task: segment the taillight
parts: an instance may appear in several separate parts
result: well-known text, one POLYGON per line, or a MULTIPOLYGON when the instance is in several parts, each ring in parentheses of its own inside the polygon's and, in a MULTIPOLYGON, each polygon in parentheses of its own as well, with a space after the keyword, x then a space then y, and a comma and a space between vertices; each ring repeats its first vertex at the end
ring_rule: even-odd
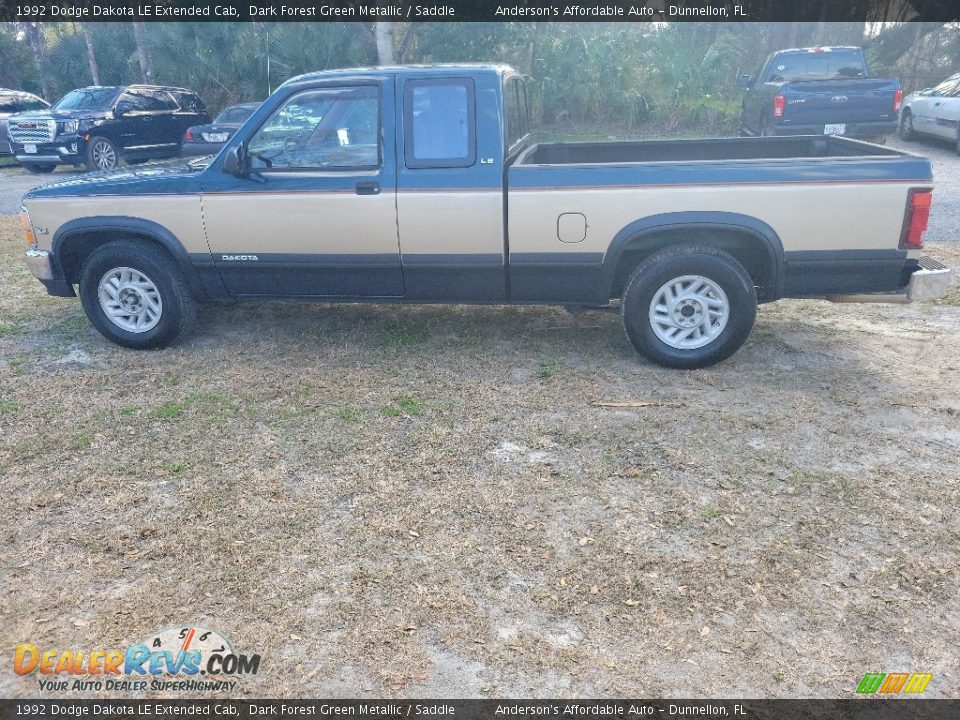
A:
POLYGON ((784 113, 785 105, 785 98, 782 94, 774 97, 773 102, 773 117, 779 118, 783 117, 784 113))
POLYGON ((911 189, 909 193, 900 245, 900 249, 918 249, 923 247, 923 232, 927 229, 932 199, 932 190, 911 189))
POLYGON ((893 112, 897 113, 900 109, 902 104, 903 94, 903 90, 899 88, 895 92, 894 97, 893 108, 893 112))
POLYGON ((184 142, 193 142, 193 137, 192 133, 190 129, 187 129, 184 135, 184 142))

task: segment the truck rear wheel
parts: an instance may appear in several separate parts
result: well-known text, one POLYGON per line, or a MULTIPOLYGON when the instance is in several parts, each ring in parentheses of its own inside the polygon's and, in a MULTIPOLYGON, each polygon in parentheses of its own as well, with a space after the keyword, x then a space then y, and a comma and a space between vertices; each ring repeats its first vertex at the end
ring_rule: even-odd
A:
POLYGON ((739 349, 750 334, 756 317, 757 299, 753 282, 746 270, 729 253, 703 246, 684 246, 663 250, 645 260, 631 275, 624 289, 621 306, 623 326, 628 339, 639 352, 652 361, 665 367, 687 369, 707 367, 726 359, 739 349))
POLYGON ((81 268, 79 293, 86 315, 99 332, 116 344, 133 349, 153 349, 169 346, 192 329, 196 316, 196 304, 186 280, 172 259, 162 250, 141 241, 112 241, 95 250, 86 260, 81 268))

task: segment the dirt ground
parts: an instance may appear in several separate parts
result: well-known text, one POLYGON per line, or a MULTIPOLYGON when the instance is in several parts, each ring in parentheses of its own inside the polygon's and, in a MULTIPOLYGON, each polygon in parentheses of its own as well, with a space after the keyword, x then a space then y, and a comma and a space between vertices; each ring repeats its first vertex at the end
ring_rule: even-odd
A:
MULTIPOLYGON (((271 303, 205 307, 192 340, 177 348, 141 354, 112 346, 89 327, 77 300, 48 298, 24 268, 16 218, 0 218, 0 628, 0 696, 38 696, 37 680, 11 673, 12 648, 21 641, 58 649, 121 647, 171 625, 196 624, 221 630, 241 651, 263 655, 259 675, 241 679, 236 696, 534 696, 848 696, 866 671, 934 672, 926 697, 959 697, 960 589, 960 287, 940 302, 905 306, 845 306, 816 301, 784 301, 762 307, 752 338, 734 358, 708 371, 677 372, 650 365, 629 348, 614 314, 535 308, 343 306, 271 303)), ((933 244, 930 254, 960 267, 960 244, 933 244)))

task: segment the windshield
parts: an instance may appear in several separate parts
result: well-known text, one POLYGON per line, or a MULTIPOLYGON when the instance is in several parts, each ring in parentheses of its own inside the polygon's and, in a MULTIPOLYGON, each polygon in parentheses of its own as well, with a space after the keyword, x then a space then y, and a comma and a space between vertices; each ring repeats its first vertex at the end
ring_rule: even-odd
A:
POLYGON ((59 110, 106 110, 112 107, 113 102, 119 93, 120 88, 90 88, 74 90, 65 95, 53 108, 59 110))
POLYGON ((245 121, 257 108, 255 107, 229 107, 221 112, 215 119, 214 123, 231 124, 239 124, 245 121))
POLYGON ((861 55, 856 49, 815 52, 807 52, 784 54, 773 60, 770 69, 769 81, 778 82, 786 81, 823 80, 859 78, 866 76, 866 69, 861 55))

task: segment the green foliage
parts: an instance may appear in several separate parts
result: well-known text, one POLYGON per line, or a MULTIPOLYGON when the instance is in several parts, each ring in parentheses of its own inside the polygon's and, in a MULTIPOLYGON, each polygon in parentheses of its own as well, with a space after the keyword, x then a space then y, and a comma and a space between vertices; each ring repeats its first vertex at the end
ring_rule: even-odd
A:
MULTIPOLYGON (((585 136, 693 133, 727 134, 736 131, 741 94, 735 83, 736 74, 755 72, 765 55, 776 49, 819 44, 864 44, 871 59, 890 58, 873 69, 905 77, 907 87, 930 85, 955 70, 960 27, 925 23, 913 28, 887 27, 878 36, 867 34, 864 23, 569 23, 519 22, 485 23, 403 23, 394 26, 398 63, 489 62, 510 64, 527 75, 533 124, 554 135, 585 136)), ((377 62, 372 23, 160 23, 146 23, 145 36, 156 82, 186 86, 199 92, 213 114, 231 103, 262 100, 282 82, 298 74, 330 68, 371 65, 377 62)), ((24 23, 0 25, 0 85, 38 91, 45 83, 52 101, 70 89, 92 82, 84 38, 79 23, 44 23, 41 30, 46 49, 38 71, 24 23)), ((88 23, 103 85, 142 82, 132 23, 88 23)))

